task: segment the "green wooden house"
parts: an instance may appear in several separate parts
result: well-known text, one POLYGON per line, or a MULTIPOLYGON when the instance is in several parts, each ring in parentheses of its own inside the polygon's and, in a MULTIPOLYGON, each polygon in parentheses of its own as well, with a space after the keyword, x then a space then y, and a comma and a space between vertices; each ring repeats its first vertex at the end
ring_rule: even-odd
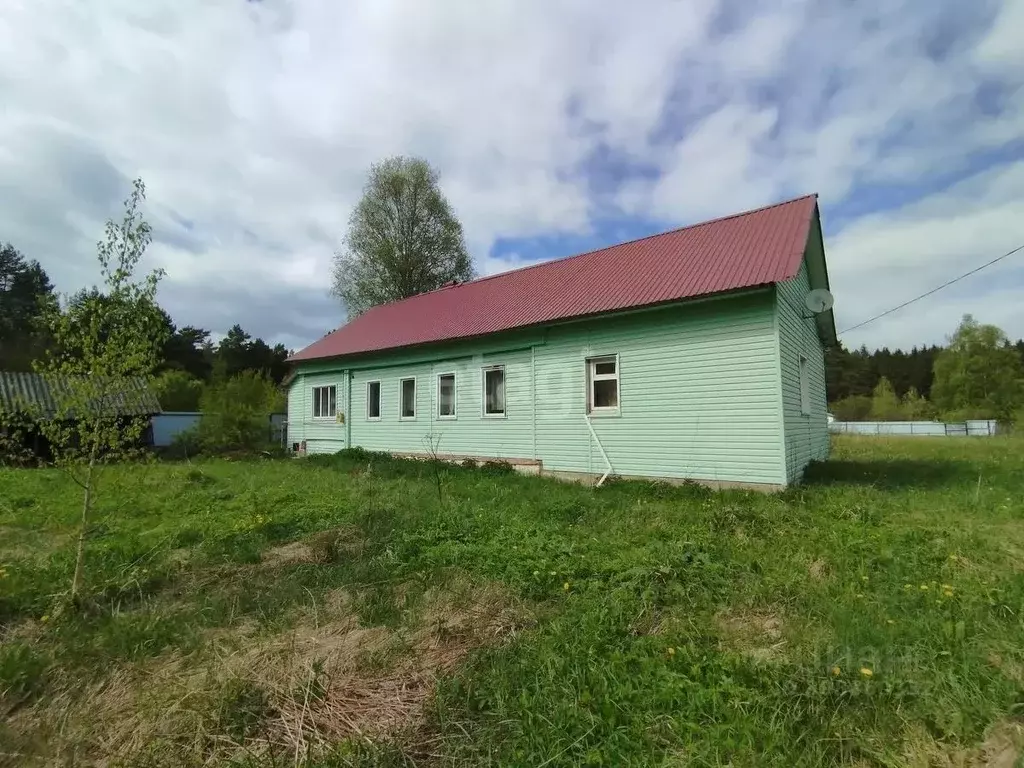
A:
POLYGON ((682 480, 773 489, 798 481, 808 463, 829 455, 823 350, 837 341, 827 290, 828 280, 816 197, 810 196, 591 252, 451 286, 372 309, 293 356, 288 401, 288 443, 296 452, 329 453, 351 446, 403 455, 506 460, 526 471, 597 481, 609 475, 682 480))

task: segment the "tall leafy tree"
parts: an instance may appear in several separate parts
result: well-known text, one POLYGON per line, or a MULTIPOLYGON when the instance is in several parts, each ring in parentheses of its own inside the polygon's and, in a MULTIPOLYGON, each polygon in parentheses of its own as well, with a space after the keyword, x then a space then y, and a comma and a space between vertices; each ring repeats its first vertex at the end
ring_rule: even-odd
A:
POLYGON ((172 325, 170 334, 164 346, 162 368, 167 371, 181 371, 198 380, 208 381, 212 371, 214 352, 210 339, 210 332, 204 329, 188 326, 178 328, 172 325))
POLYGON ((103 462, 132 455, 150 421, 143 411, 140 393, 150 386, 166 333, 166 323, 155 302, 156 287, 163 272, 157 270, 139 279, 134 276, 151 238, 151 230, 141 213, 146 191, 141 180, 135 180, 121 222, 107 221, 104 239, 98 243, 97 256, 104 287, 78 296, 63 311, 55 307, 44 318, 54 341, 48 356, 35 367, 49 384, 53 403, 36 414, 37 425, 49 442, 55 463, 66 471, 84 491, 71 592, 74 601, 83 585, 86 540, 98 473, 103 462))
POLYGON ((1004 332, 996 326, 979 324, 971 315, 965 315, 960 325, 949 341, 948 345, 936 358, 934 368, 933 401, 940 411, 960 417, 991 417, 1007 419, 1021 403, 1024 372, 1019 354, 1009 342, 1004 332))
POLYGON ((260 338, 255 339, 240 326, 235 324, 217 346, 215 368, 222 377, 232 377, 243 372, 252 372, 265 374, 277 384, 286 376, 288 351, 282 344, 277 344, 273 348, 260 338))
POLYGON ((438 173, 423 159, 400 157, 390 158, 372 166, 362 197, 352 214, 342 248, 335 256, 332 291, 342 302, 351 318, 373 306, 437 289, 454 281, 464 281, 473 278, 472 264, 466 248, 462 227, 449 203, 440 190, 438 173))
POLYGON ((896 421, 904 418, 901 403, 891 383, 887 378, 881 377, 873 393, 871 410, 870 414, 873 419, 880 421, 896 421))
POLYGON ((42 355, 47 340, 39 321, 47 307, 55 306, 56 300, 53 286, 46 273, 37 261, 30 261, 9 243, 0 245, 0 370, 28 371, 32 361, 42 355))

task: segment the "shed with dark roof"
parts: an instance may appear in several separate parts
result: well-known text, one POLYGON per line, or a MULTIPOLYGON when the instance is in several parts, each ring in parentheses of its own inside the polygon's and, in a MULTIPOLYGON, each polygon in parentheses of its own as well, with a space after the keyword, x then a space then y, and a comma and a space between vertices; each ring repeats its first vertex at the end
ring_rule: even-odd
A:
MULTIPOLYGON (((27 451, 44 457, 49 453, 46 443, 34 423, 44 420, 74 421, 78 415, 67 405, 75 390, 75 380, 65 376, 44 376, 36 373, 0 371, 0 417, 7 415, 17 418, 0 418, 0 428, 13 432, 13 427, 17 425, 17 439, 27 451)), ((161 410, 159 400, 143 378, 119 380, 108 386, 91 386, 78 388, 78 397, 73 398, 77 406, 82 407, 78 400, 92 399, 84 404, 90 414, 120 421, 159 414, 161 410)), ((148 442, 148 430, 144 441, 148 442)))

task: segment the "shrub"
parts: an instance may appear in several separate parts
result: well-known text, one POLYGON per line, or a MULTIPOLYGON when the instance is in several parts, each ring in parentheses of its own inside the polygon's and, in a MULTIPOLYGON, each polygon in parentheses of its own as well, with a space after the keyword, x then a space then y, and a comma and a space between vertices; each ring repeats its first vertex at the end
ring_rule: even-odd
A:
POLYGON ((933 420, 936 416, 936 410, 932 403, 922 396, 919 393, 915 387, 910 387, 904 396, 902 402, 902 409, 905 415, 908 420, 933 420))
POLYGON ((872 399, 864 395, 854 395, 842 399, 832 404, 831 409, 832 413, 838 421, 862 421, 867 420, 872 408, 872 399))
POLYGON ((960 409, 949 410, 942 413, 943 420, 949 422, 962 422, 972 420, 992 419, 996 418, 991 408, 983 407, 965 407, 960 409))
POLYGON ((515 473, 515 468, 510 462, 502 460, 487 460, 480 465, 480 469, 487 474, 498 475, 505 475, 515 473))
POLYGON ((187 459, 198 455, 202 450, 202 444, 200 438, 199 427, 192 427, 177 434, 173 439, 170 446, 165 449, 162 454, 165 458, 174 459, 187 459))
POLYGON ((900 401, 896 394, 892 385, 884 375, 879 381, 873 392, 870 416, 875 421, 902 421, 906 418, 900 401))
POLYGON ((1014 434, 1024 434, 1024 407, 1021 407, 1014 412, 1008 422, 1008 425, 1014 434))
POLYGON ((163 373, 154 380, 153 388, 164 411, 192 412, 200 410, 200 402, 204 387, 201 381, 180 370, 171 370, 163 373))
POLYGON ((267 449, 270 443, 270 415, 279 404, 280 394, 272 381, 263 374, 251 372, 243 372, 229 379, 215 382, 204 389, 200 404, 202 416, 198 430, 198 440, 205 453, 252 452, 267 449))

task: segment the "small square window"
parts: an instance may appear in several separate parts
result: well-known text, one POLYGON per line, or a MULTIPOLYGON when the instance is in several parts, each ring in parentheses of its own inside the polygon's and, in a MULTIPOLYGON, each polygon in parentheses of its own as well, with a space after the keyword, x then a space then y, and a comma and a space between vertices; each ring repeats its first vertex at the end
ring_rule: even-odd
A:
POLYGON ((456 377, 454 373, 447 373, 438 375, 437 384, 437 392, 438 418, 451 419, 456 418, 456 377))
POLYGON ((379 420, 381 412, 381 385, 380 381, 371 381, 367 383, 367 419, 372 420, 379 420))
POLYGON ((494 366, 483 369, 483 388, 484 416, 492 416, 496 417, 505 416, 505 366, 494 366))
POLYGON ((415 419, 416 415, 416 382, 415 378, 407 378, 400 381, 400 417, 403 419, 415 419))
POLYGON ((619 384, 618 361, 617 356, 605 356, 607 357, 588 358, 587 363, 588 392, 587 413, 616 413, 619 407, 619 384))
POLYGON ((313 418, 336 418, 336 386, 332 385, 330 386, 313 387, 312 392, 312 402, 313 418))

